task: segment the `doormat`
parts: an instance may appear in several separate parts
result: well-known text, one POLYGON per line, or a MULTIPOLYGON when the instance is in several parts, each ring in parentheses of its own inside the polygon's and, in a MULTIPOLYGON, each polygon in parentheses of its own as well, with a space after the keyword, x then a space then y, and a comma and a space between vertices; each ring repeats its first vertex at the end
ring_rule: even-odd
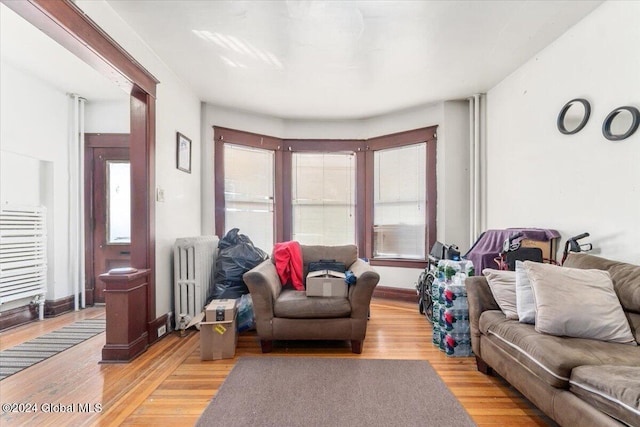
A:
POLYGON ((87 319, 79 321, 31 340, 5 350, 0 351, 0 381, 7 377, 42 361, 80 343, 106 330, 106 319, 101 319, 87 319))
POLYGON ((332 358, 278 357, 263 356, 259 357, 241 357, 227 377, 214 397, 198 420, 196 427, 222 426, 226 427, 243 426, 298 426, 302 427, 319 426, 453 426, 460 427, 475 426, 469 415, 426 360, 383 360, 332 358))

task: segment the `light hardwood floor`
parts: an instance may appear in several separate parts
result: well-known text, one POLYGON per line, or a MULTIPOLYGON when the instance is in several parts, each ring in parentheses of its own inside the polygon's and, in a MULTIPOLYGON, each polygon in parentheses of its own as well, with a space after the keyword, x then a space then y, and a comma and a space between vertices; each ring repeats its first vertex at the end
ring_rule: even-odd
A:
MULTIPOLYGON (((99 364, 105 337, 103 333, 0 382, 0 402, 36 404, 37 413, 0 413, 0 426, 50 425, 54 426, 109 425, 185 426, 193 425, 225 379, 238 357, 261 355, 258 339, 253 331, 240 334, 235 359, 201 362, 199 355, 199 335, 195 331, 182 338, 175 333, 167 335, 130 364, 99 364), (100 405, 100 412, 80 412, 78 404, 100 405), (73 412, 52 412, 70 408, 73 412)), ((552 423, 516 391, 500 378, 486 376, 476 371, 474 358, 449 358, 431 344, 431 326, 417 310, 417 305, 382 299, 374 299, 371 306, 371 316, 362 355, 352 354, 347 342, 296 343, 276 344, 274 352, 263 356, 290 356, 339 357, 373 359, 427 359, 479 426, 544 426, 552 423)), ((81 319, 104 316, 104 308, 96 307, 16 328, 0 334, 0 351, 81 319)), ((425 405, 429 404, 429 390, 424 390, 425 405)))

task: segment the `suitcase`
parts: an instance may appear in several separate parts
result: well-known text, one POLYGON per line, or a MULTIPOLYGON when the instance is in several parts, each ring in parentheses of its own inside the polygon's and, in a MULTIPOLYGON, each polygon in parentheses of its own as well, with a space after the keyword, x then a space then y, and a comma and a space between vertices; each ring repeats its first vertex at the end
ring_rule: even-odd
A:
POLYGON ((338 262, 334 259, 329 260, 325 260, 321 259, 321 260, 309 263, 308 268, 308 272, 318 271, 323 270, 329 270, 338 272, 343 273, 346 271, 346 267, 344 263, 338 262))

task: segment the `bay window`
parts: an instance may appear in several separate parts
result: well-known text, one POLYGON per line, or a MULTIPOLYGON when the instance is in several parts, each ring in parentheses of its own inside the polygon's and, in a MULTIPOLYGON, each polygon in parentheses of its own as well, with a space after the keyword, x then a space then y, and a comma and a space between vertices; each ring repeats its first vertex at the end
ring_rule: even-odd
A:
POLYGON ((214 126, 215 233, 221 237, 231 228, 237 227, 252 239, 256 245, 269 253, 275 242, 294 240, 307 245, 334 245, 357 244, 360 256, 370 258, 372 265, 425 267, 428 249, 436 240, 436 126, 362 140, 297 140, 283 139, 214 126))

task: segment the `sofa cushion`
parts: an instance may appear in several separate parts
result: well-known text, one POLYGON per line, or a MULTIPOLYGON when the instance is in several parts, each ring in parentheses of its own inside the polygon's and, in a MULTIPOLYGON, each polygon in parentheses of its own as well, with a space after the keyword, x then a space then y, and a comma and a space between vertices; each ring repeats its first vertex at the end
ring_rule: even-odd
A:
POLYGON ((479 320, 479 328, 484 335, 483 339, 489 339, 498 346, 526 367, 547 384, 557 388, 568 388, 571 372, 574 367, 584 365, 600 365, 604 364, 620 366, 640 366, 640 347, 623 344, 580 338, 561 337, 537 333, 534 326, 507 319, 501 311, 492 310, 483 312, 479 320))
POLYGON ((535 329, 539 332, 553 335, 593 339, 637 345, 615 291, 608 271, 593 269, 578 269, 525 261, 524 265, 532 285, 536 307, 535 329))
POLYGON ((344 298, 307 297, 305 291, 283 290, 274 303, 274 313, 275 317, 305 319, 314 318, 334 318, 349 317, 351 312, 351 306, 349 300, 344 298))
POLYGON ((614 288, 625 311, 630 311, 640 314, 640 266, 630 264, 606 259, 587 254, 579 253, 570 253, 565 261, 564 266, 568 267, 586 269, 596 269, 605 270, 609 272, 614 285, 614 288))
POLYGON ((526 270, 523 261, 516 261, 515 265, 516 281, 516 305, 519 322, 534 324, 536 310, 532 287, 526 270))
POLYGON ((629 312, 626 313, 630 326, 634 335, 636 342, 640 343, 640 314, 633 313, 629 312))
POLYGON ((495 300, 508 319, 518 319, 518 315, 516 307, 516 273, 513 271, 506 271, 486 268, 482 272, 487 279, 491 292, 495 300))
POLYGON ((612 417, 632 426, 640 426, 640 366, 621 366, 601 365, 599 366, 580 366, 573 369, 570 381, 570 390, 586 402, 612 417))

